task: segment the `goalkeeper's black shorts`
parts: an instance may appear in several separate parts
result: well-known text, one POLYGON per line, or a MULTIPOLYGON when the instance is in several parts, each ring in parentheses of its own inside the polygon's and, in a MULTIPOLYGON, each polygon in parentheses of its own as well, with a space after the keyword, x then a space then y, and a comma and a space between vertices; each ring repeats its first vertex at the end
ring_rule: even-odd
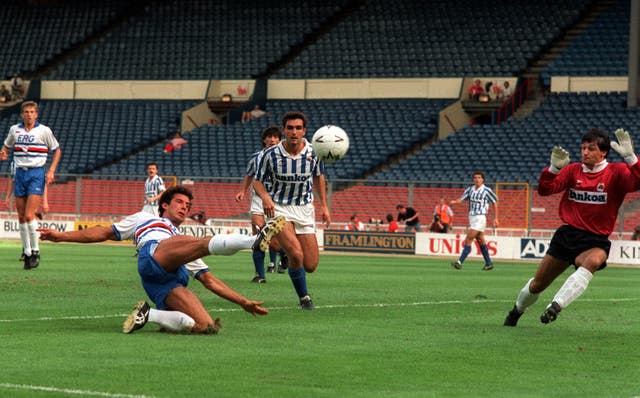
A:
MULTIPOLYGON (((607 236, 597 234, 576 228, 570 225, 564 225, 557 229, 552 238, 547 254, 566 262, 575 265, 575 260, 577 256, 586 251, 593 248, 600 248, 604 250, 608 257, 611 245, 611 243, 607 236)), ((606 260, 598 269, 601 270, 607 266, 606 260)))

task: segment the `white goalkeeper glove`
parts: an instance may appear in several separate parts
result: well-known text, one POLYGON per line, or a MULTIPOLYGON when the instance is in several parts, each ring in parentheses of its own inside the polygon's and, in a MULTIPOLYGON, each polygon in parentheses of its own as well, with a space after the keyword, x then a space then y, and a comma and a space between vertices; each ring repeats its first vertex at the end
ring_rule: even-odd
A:
POLYGON ((569 154, 566 150, 559 146, 554 146, 552 150, 550 162, 552 163, 549 169, 552 173, 558 174, 562 168, 569 164, 570 160, 569 154))
POLYGON ((618 142, 611 142, 611 146, 625 161, 629 165, 635 164, 638 160, 634 152, 633 145, 629 132, 621 128, 620 128, 615 131, 615 134, 618 142))

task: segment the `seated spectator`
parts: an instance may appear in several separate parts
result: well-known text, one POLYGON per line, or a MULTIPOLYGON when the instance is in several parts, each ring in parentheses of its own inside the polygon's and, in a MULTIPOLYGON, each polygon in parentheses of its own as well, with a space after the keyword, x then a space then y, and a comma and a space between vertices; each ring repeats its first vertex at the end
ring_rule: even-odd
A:
POLYGON ((358 231, 362 231, 366 230, 364 223, 362 223, 357 215, 358 214, 353 214, 350 218, 350 223, 345 226, 345 230, 358 231))
POLYGON ((504 96, 504 94, 503 90, 500 86, 496 80, 492 86, 490 96, 492 100, 503 100, 504 96))
POLYGON ((484 93, 484 90, 481 84, 481 83, 480 79, 476 79, 473 84, 469 89, 469 99, 478 100, 480 96, 484 93))
POLYGON ((397 222, 392 214, 387 214, 386 217, 387 222, 389 223, 388 232, 398 232, 399 227, 397 222))
POLYGON ((11 101, 11 97, 12 97, 11 93, 7 87, 3 84, 0 87, 0 102, 7 102, 11 101))
POLYGON ((13 99, 15 100, 22 99, 24 95, 24 84, 23 80, 19 75, 15 74, 14 74, 10 82, 11 86, 12 94, 13 99))
POLYGON ((511 97, 512 93, 512 89, 511 89, 509 81, 505 81, 503 84, 503 90, 502 88, 503 94, 503 98, 504 100, 508 100, 511 97))
POLYGON ((434 215, 433 221, 430 226, 429 230, 430 232, 441 233, 447 233, 446 228, 441 222, 439 215, 435 214, 437 215, 434 215))
POLYGON ((164 149, 164 153, 168 153, 181 149, 183 145, 185 145, 188 141, 182 137, 180 132, 177 132, 173 139, 170 140, 166 145, 164 149))
POLYGON ((267 115, 268 117, 269 113, 267 112, 262 110, 258 104, 257 103, 252 111, 246 111, 242 113, 242 122, 244 125, 245 121, 248 121, 253 119, 257 119, 261 117, 267 115))
POLYGON ((640 225, 639 225, 634 228, 634 231, 632 235, 631 240, 640 240, 640 225))

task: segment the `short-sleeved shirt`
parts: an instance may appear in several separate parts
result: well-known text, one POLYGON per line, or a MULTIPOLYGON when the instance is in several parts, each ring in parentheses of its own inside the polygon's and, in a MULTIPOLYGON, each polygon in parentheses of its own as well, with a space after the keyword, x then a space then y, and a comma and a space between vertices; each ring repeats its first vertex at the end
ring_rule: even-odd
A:
MULTIPOLYGON (((145 180, 145 198, 153 197, 158 195, 166 190, 163 180, 160 176, 156 175, 149 179, 145 180)), ((148 203, 145 201, 144 205, 158 206, 158 200, 148 203)))
POLYGON ((490 204, 495 204, 499 199, 491 189, 483 184, 477 190, 474 185, 466 189, 463 193, 460 199, 469 201, 469 216, 486 215, 488 214, 490 204))
MULTIPOLYGON (((173 225, 170 220, 161 217, 157 217, 145 212, 139 212, 128 216, 116 223, 112 224, 112 228, 118 240, 122 240, 133 239, 135 247, 138 249, 142 248, 147 242, 151 241, 160 242, 173 236, 180 235, 178 228, 173 225)), ((191 276, 196 277, 201 273, 209 270, 209 267, 200 258, 184 265, 191 276)))
POLYGON ((16 167, 21 168, 33 168, 42 167, 46 164, 49 153, 58 149, 59 144, 51 129, 37 121, 31 130, 26 131, 23 122, 10 127, 9 133, 4 142, 4 146, 13 149, 14 162, 16 167))
POLYGON ((313 202, 313 178, 322 175, 324 171, 324 163, 318 158, 309 142, 305 140, 305 146, 299 154, 292 156, 286 151, 283 145, 284 141, 266 150, 259 164, 255 179, 264 183, 271 183, 270 188, 265 187, 274 202, 280 204, 302 206, 313 202))

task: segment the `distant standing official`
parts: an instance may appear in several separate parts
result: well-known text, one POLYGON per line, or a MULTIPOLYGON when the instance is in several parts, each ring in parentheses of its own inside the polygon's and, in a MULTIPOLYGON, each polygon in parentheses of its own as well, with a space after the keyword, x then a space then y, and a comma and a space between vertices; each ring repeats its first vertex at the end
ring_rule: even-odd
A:
POLYGON ((24 257, 24 269, 28 270, 38 267, 40 260, 36 211, 40 205, 47 185, 55 180, 55 171, 60 160, 61 154, 58 142, 51 129, 38 121, 38 106, 36 102, 26 101, 21 104, 21 115, 23 122, 12 126, 0 152, 0 160, 7 160, 9 150, 13 148, 13 157, 16 169, 14 181, 14 194, 16 207, 18 214, 20 235, 22 242, 24 257), (53 153, 52 160, 45 174, 44 168, 50 152, 53 153))
POLYGON ((146 212, 153 215, 158 216, 158 201, 163 192, 166 190, 163 179, 158 174, 158 168, 157 164, 152 162, 147 165, 147 171, 148 177, 145 182, 145 202, 142 211, 146 212))
MULTIPOLYGON (((488 214, 490 205, 495 205, 498 200, 498 198, 490 188, 484 185, 485 176, 483 172, 477 171, 472 174, 474 185, 466 189, 461 197, 450 202, 450 204, 458 204, 465 200, 469 201, 469 225, 464 247, 459 259, 451 264, 456 269, 460 270, 463 263, 472 250, 471 246, 475 239, 478 243, 486 265, 481 270, 491 270, 494 268, 490 258, 484 234, 487 222, 486 215, 488 214)), ((498 227, 498 220, 496 216, 494 219, 494 226, 498 227)))

